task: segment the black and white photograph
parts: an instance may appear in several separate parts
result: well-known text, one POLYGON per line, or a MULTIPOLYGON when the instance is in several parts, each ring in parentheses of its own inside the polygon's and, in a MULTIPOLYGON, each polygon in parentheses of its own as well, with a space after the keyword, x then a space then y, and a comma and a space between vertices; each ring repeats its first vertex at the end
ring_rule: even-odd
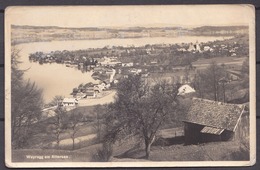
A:
POLYGON ((6 166, 15 168, 26 167, 145 167, 208 166, 252 166, 256 159, 256 135, 255 52, 255 11, 252 5, 146 5, 142 6, 24 6, 7 7, 5 15, 5 156, 6 166))

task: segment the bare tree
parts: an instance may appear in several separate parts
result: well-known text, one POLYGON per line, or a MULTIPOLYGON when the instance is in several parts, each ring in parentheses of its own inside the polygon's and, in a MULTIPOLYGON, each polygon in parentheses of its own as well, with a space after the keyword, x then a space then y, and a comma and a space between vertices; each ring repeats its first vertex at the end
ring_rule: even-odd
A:
POLYGON ((61 103, 65 97, 63 96, 58 95, 56 96, 55 96, 49 104, 51 106, 58 106, 60 103, 61 105, 61 103))
POLYGON ((70 130, 70 136, 73 142, 72 148, 74 151, 75 147, 75 140, 77 132, 80 130, 80 126, 82 125, 83 119, 83 114, 80 112, 78 112, 74 109, 70 114, 68 117, 68 127, 70 130))
POLYGON ((114 142, 114 141, 119 139, 123 137, 123 136, 136 135, 142 138, 144 142, 146 155, 145 154, 145 158, 149 159, 151 146, 155 139, 157 133, 160 128, 175 112, 177 108, 178 104, 177 95, 179 87, 175 85, 171 85, 165 82, 166 81, 158 82, 152 87, 143 81, 139 75, 134 76, 129 76, 129 78, 125 79, 118 84, 117 93, 117 98, 115 103, 110 105, 110 112, 107 118, 108 123, 107 125, 108 129, 108 133, 106 138, 114 142))
POLYGON ((52 120, 49 120, 49 126, 47 127, 47 131, 55 136, 56 144, 57 144, 57 148, 60 149, 61 134, 66 130, 67 130, 67 126, 68 124, 67 120, 68 120, 67 116, 66 111, 64 108, 59 106, 55 111, 55 116, 50 119, 52 120))
POLYGON ((203 88, 206 97, 207 94, 207 98, 212 99, 216 101, 219 101, 221 96, 220 95, 220 89, 221 91, 219 80, 224 77, 226 76, 225 70, 220 66, 217 65, 216 62, 212 62, 209 67, 202 71, 201 71, 199 75, 198 75, 201 81, 200 82, 200 87, 203 88))
POLYGON ((105 115, 107 111, 108 108, 107 107, 109 106, 105 105, 96 105, 94 109, 95 114, 96 118, 94 126, 93 126, 96 131, 97 135, 98 142, 101 142, 103 137, 103 127, 105 115))
POLYGON ((194 87, 200 98, 204 98, 204 90, 202 82, 201 73, 198 71, 194 76, 193 82, 192 83, 194 87))
POLYGON ((35 84, 29 81, 24 80, 23 75, 25 70, 19 70, 19 53, 20 51, 16 49, 12 49, 11 56, 11 101, 12 105, 11 110, 12 117, 11 115, 12 137, 12 147, 17 149, 24 148, 28 145, 28 143, 33 135, 37 133, 35 130, 34 126, 36 126, 41 117, 41 111, 43 104, 42 94, 42 90, 38 88, 35 84))
POLYGON ((189 83, 190 81, 190 67, 186 66, 184 70, 184 83, 189 83))

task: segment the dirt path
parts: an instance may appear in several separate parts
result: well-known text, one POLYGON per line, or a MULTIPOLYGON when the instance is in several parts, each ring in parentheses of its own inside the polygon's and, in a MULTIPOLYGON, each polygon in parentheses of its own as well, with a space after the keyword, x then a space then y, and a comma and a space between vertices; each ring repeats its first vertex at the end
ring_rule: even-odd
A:
MULTIPOLYGON (((89 141, 94 139, 94 137, 95 139, 97 135, 95 134, 91 134, 89 135, 78 137, 75 139, 75 144, 79 144, 80 143, 89 141)), ((72 146, 73 142, 71 138, 66 138, 68 139, 64 139, 60 141, 60 146, 72 146)), ((56 144, 56 142, 53 142, 53 144, 56 144)))

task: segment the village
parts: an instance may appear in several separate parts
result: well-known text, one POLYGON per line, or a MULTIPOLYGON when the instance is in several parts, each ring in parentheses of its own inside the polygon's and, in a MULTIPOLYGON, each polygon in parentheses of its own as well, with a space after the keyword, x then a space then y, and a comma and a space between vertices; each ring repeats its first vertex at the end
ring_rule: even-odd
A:
MULTIPOLYGON (((73 67, 83 72, 92 72, 92 78, 99 81, 96 83, 87 82, 84 84, 80 84, 72 90, 71 97, 66 97, 63 102, 64 106, 71 105, 75 105, 82 99, 99 99, 111 93, 111 91, 116 90, 116 85, 121 79, 126 78, 131 74, 135 75, 139 74, 145 79, 150 82, 156 77, 160 76, 161 78, 174 83, 187 84, 191 85, 195 76, 199 70, 204 69, 214 60, 223 65, 228 73, 227 78, 230 80, 236 80, 241 79, 242 74, 239 70, 247 54, 245 49, 247 43, 243 41, 247 38, 242 36, 243 37, 235 37, 221 41, 202 43, 196 42, 177 44, 165 44, 149 45, 138 47, 131 46, 123 47, 117 46, 83 50, 71 51, 53 51, 49 53, 37 52, 30 55, 29 60, 33 62, 39 62, 39 64, 55 63, 62 64, 67 67, 73 67), (241 41, 238 39, 244 39, 241 41)), ((86 102, 80 102, 81 104, 87 102, 87 100, 83 100, 86 102)), ((192 88, 195 88, 193 84, 192 88)), ((111 101, 113 100, 111 96, 111 101)))

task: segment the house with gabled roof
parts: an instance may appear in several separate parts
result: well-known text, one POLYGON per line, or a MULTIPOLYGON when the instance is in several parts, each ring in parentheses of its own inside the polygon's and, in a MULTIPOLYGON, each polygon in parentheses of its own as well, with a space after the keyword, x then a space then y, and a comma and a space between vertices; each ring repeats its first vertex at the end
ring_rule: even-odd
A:
POLYGON ((190 85, 186 84, 184 85, 182 85, 178 90, 178 95, 184 95, 192 93, 195 93, 196 92, 190 85))
POLYGON ((78 104, 78 100, 75 98, 64 98, 62 102, 62 106, 76 106, 78 104))
POLYGON ((242 116, 245 106, 236 104, 230 104, 209 100, 198 98, 193 98, 188 112, 184 119, 183 118, 184 126, 185 144, 195 144, 207 142, 220 141, 225 141, 234 139, 237 136, 242 136, 238 133, 243 133, 244 137, 249 136, 248 127, 248 116, 242 116), (241 127, 241 121, 243 121, 243 127, 241 127), (245 117, 246 121, 240 119, 244 119, 245 117), (246 132, 241 132, 245 130, 246 132))

